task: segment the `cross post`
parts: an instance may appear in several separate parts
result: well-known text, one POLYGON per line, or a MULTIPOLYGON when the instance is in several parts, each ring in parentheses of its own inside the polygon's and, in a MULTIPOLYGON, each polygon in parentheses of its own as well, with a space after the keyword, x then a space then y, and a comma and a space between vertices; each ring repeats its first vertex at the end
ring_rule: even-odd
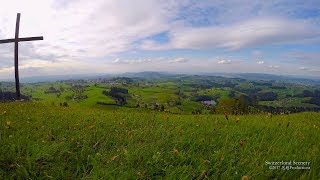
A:
POLYGON ((13 41, 15 46, 14 51, 14 60, 15 78, 16 94, 17 100, 20 100, 21 98, 20 86, 19 75, 19 71, 18 64, 19 66, 18 57, 18 46, 19 42, 26 41, 32 41, 39 40, 43 40, 43 36, 34 37, 20 38, 19 37, 20 15, 21 17, 20 13, 17 13, 16 25, 15 34, 15 38, 13 39, 6 39, 0 40, 0 44, 9 43, 13 43, 13 41))

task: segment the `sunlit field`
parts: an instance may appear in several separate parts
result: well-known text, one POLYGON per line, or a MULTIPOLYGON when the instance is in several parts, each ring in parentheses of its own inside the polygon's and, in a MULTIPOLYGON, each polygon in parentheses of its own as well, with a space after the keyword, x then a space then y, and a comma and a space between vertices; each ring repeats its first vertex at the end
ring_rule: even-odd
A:
POLYGON ((145 109, 135 109, 123 107, 108 109, 104 106, 82 108, 77 106, 63 107, 52 104, 37 102, 0 103, 0 179, 94 179, 98 178, 107 179, 113 178, 122 179, 152 179, 156 178, 177 179, 239 179, 243 178, 256 179, 278 178, 283 179, 320 179, 320 173, 320 128, 319 113, 308 112, 288 115, 273 115, 267 114, 235 116, 230 114, 227 121, 224 115, 176 115, 164 112, 158 112, 145 109), (265 161, 306 161, 310 162, 310 170, 296 170, 270 169, 265 161))

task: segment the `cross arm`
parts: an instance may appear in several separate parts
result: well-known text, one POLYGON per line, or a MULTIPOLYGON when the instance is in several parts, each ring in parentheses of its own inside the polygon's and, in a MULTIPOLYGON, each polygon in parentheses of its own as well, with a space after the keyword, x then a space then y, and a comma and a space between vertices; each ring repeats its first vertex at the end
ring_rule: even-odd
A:
POLYGON ((2 39, 4 40, 0 40, 0 44, 6 43, 10 43, 15 42, 15 39, 2 39))
POLYGON ((43 40, 43 36, 39 36, 37 37, 33 37, 23 38, 19 38, 18 41, 32 41, 39 40, 43 40))
MULTIPOLYGON (((40 36, 36 37, 32 37, 22 38, 18 38, 18 42, 27 41, 28 41, 43 40, 43 36, 40 36)), ((0 44, 7 43, 11 43, 16 41, 16 39, 3 39, 5 40, 0 40, 0 44)))

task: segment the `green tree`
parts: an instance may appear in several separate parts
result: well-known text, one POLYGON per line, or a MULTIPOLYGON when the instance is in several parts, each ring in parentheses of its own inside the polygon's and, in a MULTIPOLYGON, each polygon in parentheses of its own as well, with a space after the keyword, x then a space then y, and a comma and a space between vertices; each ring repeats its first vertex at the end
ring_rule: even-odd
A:
POLYGON ((221 114, 227 113, 230 114, 236 114, 237 109, 239 104, 236 99, 232 98, 220 98, 216 109, 216 113, 221 114))
POLYGON ((215 108, 215 112, 218 114, 225 114, 223 113, 232 114, 244 114, 248 113, 249 110, 248 105, 248 99, 244 96, 242 95, 236 98, 220 98, 218 104, 215 108))

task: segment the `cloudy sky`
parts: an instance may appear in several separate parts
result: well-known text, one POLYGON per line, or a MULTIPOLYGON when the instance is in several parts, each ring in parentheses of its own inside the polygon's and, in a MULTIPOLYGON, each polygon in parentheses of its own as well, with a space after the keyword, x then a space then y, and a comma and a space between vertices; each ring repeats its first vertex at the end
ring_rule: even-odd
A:
MULTIPOLYGON (((119 0, 0 0, 0 39, 14 38, 16 13, 21 12, 20 37, 37 36, 44 35, 44 41, 26 42, 20 43, 20 73, 22 77, 32 76, 99 73, 115 73, 145 71, 162 71, 188 73, 221 72, 255 72, 264 73, 320 76, 320 0, 270 0, 266 1, 254 0, 119 0)), ((14 74, 13 69, 13 43, 0 45, 0 79, 12 78, 14 74)))

